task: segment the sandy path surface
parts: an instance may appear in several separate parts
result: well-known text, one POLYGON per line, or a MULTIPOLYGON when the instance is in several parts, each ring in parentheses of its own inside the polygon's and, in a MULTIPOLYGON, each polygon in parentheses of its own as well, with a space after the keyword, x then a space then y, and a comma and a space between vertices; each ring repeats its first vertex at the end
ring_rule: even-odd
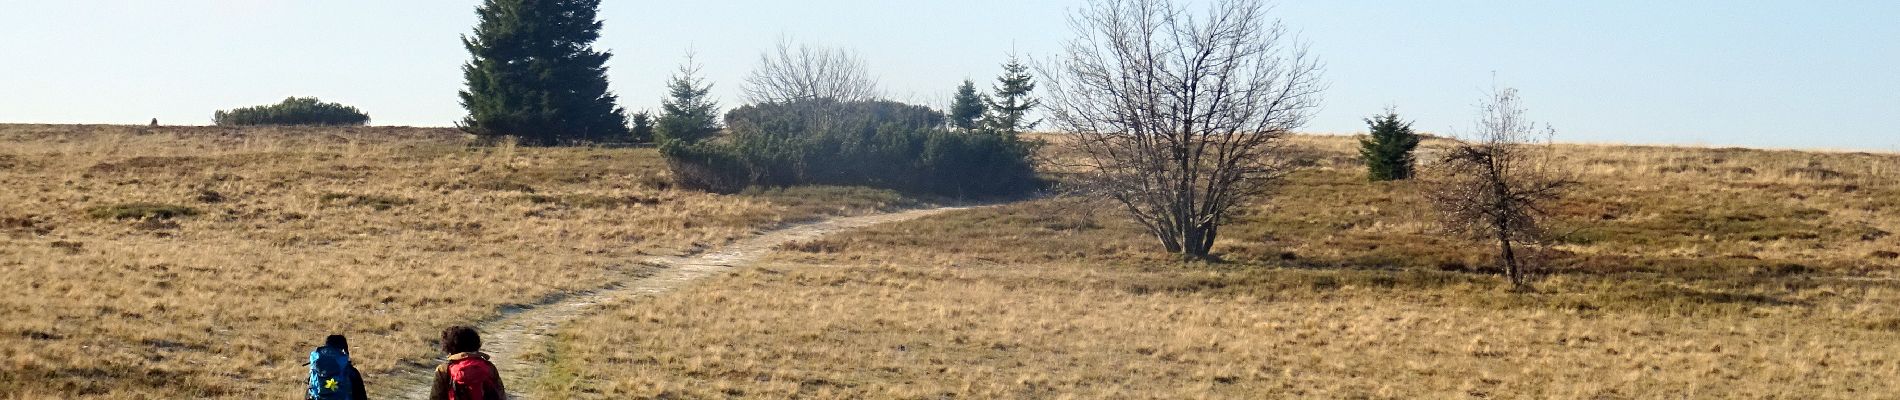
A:
MULTIPOLYGON (((833 219, 783 228, 740 240, 712 251, 683 257, 651 257, 643 263, 660 267, 649 273, 603 284, 599 290, 555 298, 546 303, 505 310, 500 318, 477 324, 483 336, 484 350, 501 371, 513 399, 529 399, 525 391, 545 370, 545 365, 518 357, 534 346, 544 346, 551 335, 555 334, 563 323, 582 316, 596 305, 622 298, 663 293, 681 288, 697 280, 742 268, 782 244, 814 239, 836 232, 885 223, 908 220, 964 208, 946 207, 833 219)), ((434 365, 442 361, 439 357, 425 362, 412 359, 405 367, 385 376, 368 378, 373 398, 428 399, 434 365)))

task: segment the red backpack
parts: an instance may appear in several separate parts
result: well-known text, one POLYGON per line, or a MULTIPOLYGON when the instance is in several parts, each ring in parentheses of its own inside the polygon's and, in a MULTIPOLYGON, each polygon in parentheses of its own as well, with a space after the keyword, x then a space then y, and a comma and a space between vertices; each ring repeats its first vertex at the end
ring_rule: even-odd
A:
POLYGON ((499 376, 494 365, 483 357, 467 357, 449 361, 442 368, 447 373, 450 384, 448 399, 453 400, 504 400, 505 396, 499 376))

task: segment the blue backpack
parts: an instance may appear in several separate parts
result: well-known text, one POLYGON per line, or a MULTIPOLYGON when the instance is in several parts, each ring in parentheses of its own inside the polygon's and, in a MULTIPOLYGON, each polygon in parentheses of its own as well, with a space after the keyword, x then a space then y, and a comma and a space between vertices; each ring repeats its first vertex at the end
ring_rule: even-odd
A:
POLYGON ((309 370, 309 386, 306 398, 317 400, 352 400, 352 392, 355 382, 352 382, 348 373, 350 366, 348 355, 341 350, 326 346, 317 348, 310 353, 309 370))

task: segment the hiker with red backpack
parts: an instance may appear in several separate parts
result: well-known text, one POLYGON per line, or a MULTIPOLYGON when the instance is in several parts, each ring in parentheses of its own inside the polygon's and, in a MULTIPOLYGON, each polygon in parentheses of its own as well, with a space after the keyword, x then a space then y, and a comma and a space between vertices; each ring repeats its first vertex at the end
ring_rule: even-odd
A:
POLYGON ((453 326, 442 332, 442 349, 448 356, 447 361, 437 368, 431 396, 431 400, 506 400, 507 397, 497 370, 486 354, 480 352, 481 340, 475 329, 465 326, 453 326))
POLYGON ((325 344, 311 351, 309 361, 309 385, 305 397, 310 400, 367 400, 365 386, 360 373, 351 363, 347 339, 342 335, 329 335, 325 340, 325 344))

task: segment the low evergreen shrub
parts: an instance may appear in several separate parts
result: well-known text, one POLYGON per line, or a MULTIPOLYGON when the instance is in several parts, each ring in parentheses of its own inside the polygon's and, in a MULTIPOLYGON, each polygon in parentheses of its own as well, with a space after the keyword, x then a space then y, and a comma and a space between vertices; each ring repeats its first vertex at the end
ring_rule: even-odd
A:
POLYGON ((986 197, 1022 194, 1042 187, 1030 158, 1035 145, 1009 133, 980 130, 947 130, 945 115, 927 107, 888 101, 840 102, 820 99, 743 106, 726 114, 727 134, 703 141, 670 140, 660 145, 677 179, 684 186, 720 192, 734 192, 753 186, 833 185, 878 187, 908 192, 964 197, 986 197))
POLYGON ((221 110, 214 113, 214 123, 219 126, 290 125, 315 125, 319 126, 364 125, 369 122, 369 117, 356 108, 336 103, 325 103, 314 97, 291 97, 278 104, 240 108, 231 110, 221 110))

